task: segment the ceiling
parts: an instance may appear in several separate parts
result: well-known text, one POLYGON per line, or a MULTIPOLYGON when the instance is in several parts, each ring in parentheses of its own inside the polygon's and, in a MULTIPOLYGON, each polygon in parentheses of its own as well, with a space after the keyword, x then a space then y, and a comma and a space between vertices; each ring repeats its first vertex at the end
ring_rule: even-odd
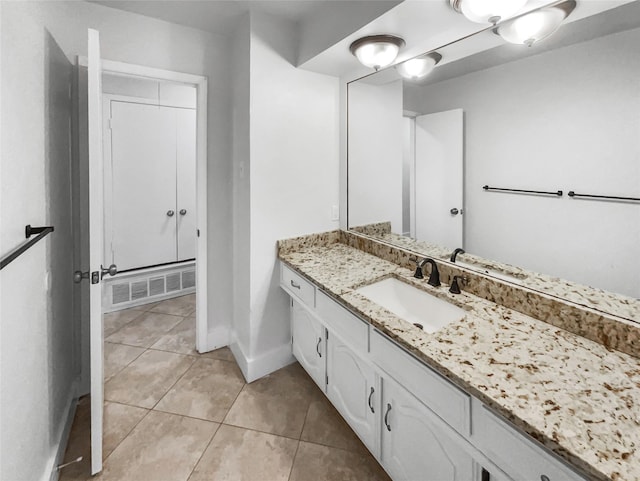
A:
MULTIPOLYGON (((325 4, 328 0, 87 0, 93 3, 97 3, 105 6, 139 14, 198 29, 225 35, 229 34, 235 27, 241 16, 251 10, 264 12, 296 22, 304 21, 304 19, 311 16, 320 5, 325 4)), ((355 2, 350 1, 334 1, 336 10, 355 2)))

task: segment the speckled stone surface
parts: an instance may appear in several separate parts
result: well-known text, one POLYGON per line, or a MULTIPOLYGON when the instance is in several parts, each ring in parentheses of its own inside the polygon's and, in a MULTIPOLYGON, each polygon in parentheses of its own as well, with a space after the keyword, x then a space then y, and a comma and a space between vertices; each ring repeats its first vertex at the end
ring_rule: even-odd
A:
MULTIPOLYGON (((530 289, 571 302, 611 315, 640 323, 640 300, 569 281, 564 279, 530 271, 511 265, 490 260, 472 254, 467 253, 458 255, 459 260, 473 265, 479 269, 486 269, 514 277, 514 281, 530 289)), ((418 254, 448 261, 451 254, 450 250, 444 249, 439 246, 393 233, 389 222, 354 227, 351 231, 371 237, 378 241, 409 250, 418 254)))
MULTIPOLYGON (((527 288, 521 284, 516 284, 482 274, 474 270, 470 270, 436 257, 442 281, 448 284, 454 275, 462 275, 468 279, 467 291, 482 298, 517 311, 592 340, 612 349, 640 357, 640 323, 612 315, 553 295, 527 288)), ((341 242, 406 268, 414 268, 415 264, 409 259, 416 258, 416 252, 380 241, 368 235, 342 231, 340 238, 341 242)))
POLYGON ((327 243, 294 251, 280 252, 280 259, 314 282, 325 292, 398 342, 420 359, 459 386, 475 396, 592 479, 632 481, 640 478, 640 360, 626 354, 608 350, 604 346, 554 326, 465 292, 455 296, 448 293, 446 287, 432 288, 423 280, 413 279, 411 270, 340 243, 327 243), (445 297, 468 310, 465 318, 428 335, 355 292, 356 288, 388 276, 394 276, 440 297, 445 297))

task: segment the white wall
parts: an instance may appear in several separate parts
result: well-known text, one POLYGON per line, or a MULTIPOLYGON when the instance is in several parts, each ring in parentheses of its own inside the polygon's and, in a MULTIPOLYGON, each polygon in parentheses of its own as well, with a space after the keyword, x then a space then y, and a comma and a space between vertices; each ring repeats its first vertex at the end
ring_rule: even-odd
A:
POLYGON ((464 107, 466 136, 465 149, 466 244, 468 252, 615 292, 640 297, 640 215, 638 205, 569 199, 566 191, 637 197, 640 193, 640 96, 637 80, 640 76, 640 59, 636 47, 640 42, 640 28, 589 41, 502 65, 405 93, 405 108, 427 113, 464 107), (565 191, 563 198, 487 193, 481 189, 486 184, 498 187, 565 191))
POLYGON ((72 66, 55 39, 38 20, 22 14, 22 9, 6 3, 2 7, 2 105, 0 121, 2 128, 0 191, 0 251, 3 256, 25 241, 25 224, 36 226, 54 225, 55 230, 0 272, 0 479, 14 481, 47 479, 53 466, 73 398, 76 394, 76 382, 79 372, 79 332, 74 318, 72 277, 74 260, 72 248, 73 240, 71 182, 71 98, 72 66))
MULTIPOLYGON (((80 336, 84 342, 83 365, 88 366, 87 322, 81 332, 68 326, 68 314, 61 306, 71 307, 67 291, 63 292, 55 276, 70 280, 73 269, 87 266, 84 259, 77 259, 72 266, 67 256, 58 256, 54 243, 66 239, 66 226, 83 202, 77 199, 72 207, 66 204, 67 188, 60 190, 65 175, 73 175, 77 182, 77 168, 71 173, 49 167, 61 149, 54 141, 60 135, 48 136, 53 114, 48 103, 53 88, 48 77, 49 60, 53 54, 75 63, 75 55, 86 55, 88 26, 101 31, 102 58, 206 76, 209 80, 208 130, 209 282, 209 328, 230 326, 232 311, 232 281, 231 238, 232 234, 231 129, 230 115, 231 99, 228 41, 223 37, 86 2, 2 2, 2 227, 0 237, 3 254, 22 238, 25 223, 41 224, 56 220, 56 233, 0 274, 2 290, 2 392, 1 425, 2 446, 1 479, 24 480, 48 479, 58 433, 66 418, 62 398, 69 394, 71 380, 79 373, 67 365, 80 336), (44 285, 48 269, 55 284, 49 296, 44 285)), ((69 238, 64 247, 67 254, 72 242, 69 238)), ((79 242, 77 226, 72 235, 79 242)))
POLYGON ((402 232, 403 224, 402 202, 403 170, 403 99, 402 80, 380 85, 372 85, 365 82, 353 83, 349 85, 348 97, 349 137, 348 151, 349 199, 349 226, 353 227, 377 222, 390 221, 393 232, 402 232))
MULTIPOLYGON (((279 287, 279 274, 276 243, 279 239, 338 228, 338 221, 331 218, 332 205, 338 205, 338 79, 298 69, 293 66, 296 42, 294 24, 263 14, 252 13, 250 39, 250 168, 245 167, 245 176, 250 174, 250 182, 241 179, 236 165, 237 192, 245 196, 249 183, 250 221, 250 255, 236 258, 236 264, 250 267, 249 300, 249 330, 245 329, 246 306, 238 304, 240 315, 233 317, 244 327, 236 328, 236 335, 242 341, 248 331, 250 340, 240 364, 246 377, 252 380, 291 362, 288 298, 279 287)), ((241 227, 246 220, 242 218, 248 211, 239 198, 235 214, 240 217, 235 220, 241 227)), ((236 298, 244 297, 246 285, 236 285, 236 298)), ((235 244, 244 243, 245 239, 237 238, 235 244)), ((239 158, 245 158, 240 145, 239 158)), ((241 131, 246 133, 246 125, 241 125, 241 131)), ((245 252, 241 244, 238 252, 245 252)), ((246 226, 239 228, 246 233, 246 226)))
POLYGON ((233 111, 232 115, 233 133, 233 297, 233 325, 231 339, 231 347, 237 360, 246 374, 247 368, 247 359, 251 352, 250 291, 250 273, 252 265, 250 255, 250 91, 250 17, 248 12, 241 20, 233 38, 232 72, 233 84, 233 111))

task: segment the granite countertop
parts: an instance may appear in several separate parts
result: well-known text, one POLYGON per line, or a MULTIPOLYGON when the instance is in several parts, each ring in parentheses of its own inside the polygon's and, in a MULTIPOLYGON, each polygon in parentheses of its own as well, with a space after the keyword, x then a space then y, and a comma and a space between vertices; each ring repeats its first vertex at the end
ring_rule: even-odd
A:
POLYGON ((591 478, 601 480, 640 480, 640 402, 640 359, 618 352, 554 326, 464 292, 458 295, 448 293, 447 287, 433 288, 423 280, 414 279, 410 270, 335 241, 325 246, 306 246, 280 253, 280 259, 316 284, 325 293, 358 314, 457 385, 473 395, 591 478), (357 288, 389 276, 394 276, 467 309, 466 317, 431 334, 426 333, 355 292, 357 288))

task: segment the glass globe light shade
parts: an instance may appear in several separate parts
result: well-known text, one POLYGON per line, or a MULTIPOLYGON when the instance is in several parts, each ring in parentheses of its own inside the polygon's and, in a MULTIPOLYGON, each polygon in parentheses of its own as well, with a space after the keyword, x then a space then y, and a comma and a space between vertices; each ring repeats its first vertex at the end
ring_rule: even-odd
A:
POLYGON ((491 23, 495 24, 516 14, 527 2, 527 0, 458 0, 456 7, 468 20, 479 23, 491 23))
POLYGON ((403 78, 411 80, 418 80, 427 76, 441 59, 441 55, 435 53, 415 58, 406 61, 396 66, 396 69, 403 78))
POLYGON ((506 41, 510 43, 531 46, 535 43, 546 38, 555 32, 560 26, 562 22, 566 17, 566 12, 561 9, 553 7, 532 12, 500 25, 496 29, 497 33, 506 41))
POLYGON ((355 41, 350 45, 350 50, 364 66, 378 70, 391 64, 397 56, 401 47, 405 44, 404 40, 398 37, 387 35, 376 35, 378 36, 365 37, 355 41))

